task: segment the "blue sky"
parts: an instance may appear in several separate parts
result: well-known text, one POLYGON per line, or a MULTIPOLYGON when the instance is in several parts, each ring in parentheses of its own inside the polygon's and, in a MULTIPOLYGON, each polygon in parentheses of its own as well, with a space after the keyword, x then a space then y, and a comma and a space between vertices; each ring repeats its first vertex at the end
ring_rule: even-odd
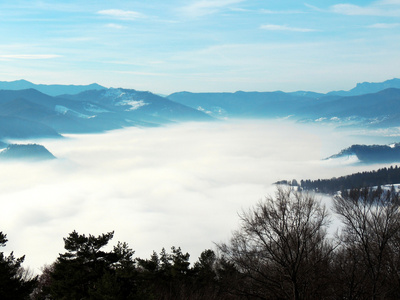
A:
POLYGON ((86 84, 96 82, 108 87, 124 87, 166 94, 184 90, 196 92, 214 91, 280 91, 311 90, 321 92, 352 88, 357 82, 370 81, 376 82, 400 76, 400 0, 354 1, 322 1, 216 0, 92 1, 35 1, 5 0, 0 2, 0 80, 5 81, 24 79, 37 83, 86 84))

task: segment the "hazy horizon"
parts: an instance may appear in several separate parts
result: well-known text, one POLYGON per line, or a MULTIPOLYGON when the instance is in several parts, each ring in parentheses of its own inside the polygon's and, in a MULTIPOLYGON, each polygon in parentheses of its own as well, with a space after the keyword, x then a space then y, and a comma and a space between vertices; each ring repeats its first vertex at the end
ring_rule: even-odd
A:
MULTIPOLYGON (((205 90, 199 91, 185 90, 179 89, 167 94, 159 93, 155 92, 151 90, 140 90, 156 94, 161 96, 166 97, 175 93, 187 92, 192 93, 224 93, 247 92, 282 92, 286 93, 299 92, 312 92, 324 94, 328 94, 330 92, 345 91, 349 91, 354 88, 359 84, 366 83, 382 83, 380 82, 375 82, 362 81, 358 82, 354 82, 352 87, 351 85, 346 89, 333 89, 321 91, 309 90, 302 88, 295 90, 281 90, 272 88, 271 90, 239 90, 241 89, 233 90, 215 90, 211 91, 205 90)), ((26 81, 35 85, 44 86, 73 86, 79 87, 80 86, 87 86, 95 84, 107 89, 128 89, 139 90, 132 87, 128 87, 117 85, 118 86, 102 85, 97 82, 79 83, 74 84, 70 83, 65 83, 49 82, 45 83, 27 80, 21 77, 20 79, 0 81, 9 83, 21 81, 26 81)), ((382 80, 382 82, 388 81, 400 78, 395 77, 391 78, 387 78, 382 80)), ((17 90, 17 88, 13 88, 13 90, 17 90)))
POLYGON ((400 59, 399 44, 399 28, 400 4, 398 0, 382 0, 366 1, 354 0, 325 3, 315 0, 304 3, 292 0, 277 1, 220 0, 159 1, 125 1, 111 2, 103 0, 82 2, 76 0, 51 2, 47 1, 5 0, 0 5, 2 20, 0 52, 1 69, 0 80, 17 80, 22 78, 36 83, 51 84, 88 84, 95 82, 107 87, 122 87, 164 94, 185 90, 195 92, 238 91, 289 91, 306 90, 320 92, 351 89, 358 82, 379 82, 399 76, 400 59))

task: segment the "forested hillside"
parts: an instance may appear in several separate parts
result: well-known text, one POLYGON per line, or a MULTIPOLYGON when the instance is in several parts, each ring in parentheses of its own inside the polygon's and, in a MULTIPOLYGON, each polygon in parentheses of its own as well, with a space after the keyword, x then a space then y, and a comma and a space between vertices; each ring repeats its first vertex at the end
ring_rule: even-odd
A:
POLYGON ((400 183, 400 169, 397 165, 393 167, 379 169, 375 171, 369 171, 361 172, 336 178, 311 180, 309 179, 297 181, 297 180, 290 181, 284 180, 276 182, 278 184, 286 184, 300 187, 300 189, 314 191, 322 193, 333 194, 340 191, 357 188, 382 186, 383 185, 391 185, 400 183))

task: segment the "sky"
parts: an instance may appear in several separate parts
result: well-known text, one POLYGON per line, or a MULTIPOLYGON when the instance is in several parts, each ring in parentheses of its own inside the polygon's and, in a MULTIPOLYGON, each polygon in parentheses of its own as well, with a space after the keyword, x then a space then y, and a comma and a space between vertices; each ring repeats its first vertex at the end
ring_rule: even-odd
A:
POLYGON ((335 90, 349 90, 359 82, 379 82, 399 76, 400 62, 400 0, 352 1, 283 0, 279 1, 261 0, 168 0, 130 1, 118 0, 55 1, 41 0, 2 0, 0 4, 0 81, 25 79, 35 83, 50 84, 89 84, 95 82, 108 87, 121 87, 167 94, 184 90, 195 92, 272 91, 279 90, 285 91, 308 90, 323 92, 335 90))
POLYGON ((329 127, 291 123, 287 121, 241 121, 187 123, 155 128, 139 128, 135 127, 99 134, 73 135, 61 140, 37 140, 59 159, 48 162, 32 163, 18 162, 0 163, 0 231, 7 234, 8 241, 5 253, 13 251, 16 257, 26 255, 24 266, 39 274, 43 265, 53 263, 60 253, 65 253, 63 239, 75 229, 81 234, 97 235, 115 230, 115 236, 109 245, 116 245, 117 241, 126 242, 135 252, 135 257, 149 258, 153 251, 160 252, 163 246, 169 251, 172 246, 180 247, 191 255, 191 262, 195 262, 203 250, 216 248, 214 243, 227 242, 239 225, 238 214, 249 209, 266 196, 274 196, 275 188, 272 184, 279 180, 331 178, 358 172, 378 169, 381 165, 351 165, 352 159, 336 162, 320 160, 338 152, 352 143, 370 143, 367 136, 354 137, 354 132, 336 131, 329 127))

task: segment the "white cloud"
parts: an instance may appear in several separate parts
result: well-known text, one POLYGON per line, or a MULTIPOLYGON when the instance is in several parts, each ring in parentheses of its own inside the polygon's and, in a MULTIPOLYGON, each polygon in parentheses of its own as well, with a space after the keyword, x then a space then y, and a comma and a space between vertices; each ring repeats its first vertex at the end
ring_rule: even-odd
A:
POLYGON ((162 76, 167 77, 171 75, 167 73, 145 72, 133 71, 132 71, 115 71, 115 73, 127 74, 143 76, 162 76))
POLYGON ((61 55, 49 54, 3 54, 5 55, 0 55, 0 59, 18 59, 33 60, 52 59, 61 57, 61 55))
POLYGON ((191 259, 196 260, 201 251, 213 247, 213 242, 219 242, 228 238, 237 225, 237 212, 247 208, 268 194, 273 194, 272 182, 282 179, 330 178, 365 170, 365 166, 330 166, 319 159, 337 152, 349 143, 366 143, 361 140, 345 136, 326 127, 322 128, 276 121, 234 121, 230 122, 188 123, 158 128, 130 128, 101 134, 72 136, 67 139, 54 141, 50 140, 40 141, 59 159, 48 163, 1 163, 0 184, 0 200, 3 208, 0 212, 1 230, 9 236, 6 251, 14 250, 17 257, 26 254, 26 265, 38 269, 46 263, 51 264, 63 250, 63 238, 75 229, 81 233, 101 234, 115 229, 114 244, 119 240, 129 243, 139 257, 148 258, 153 250, 160 251, 162 247, 179 246, 191 254, 191 259))
POLYGON ((234 8, 230 8, 231 11, 240 12, 252 12, 252 10, 248 9, 241 8, 235 7, 234 8))
POLYGON ((284 31, 303 32, 314 32, 318 30, 307 28, 292 27, 285 25, 278 25, 268 24, 266 25, 262 25, 261 24, 260 29, 272 31, 284 31))
POLYGON ((110 9, 106 10, 101 10, 96 13, 107 17, 123 20, 134 20, 145 17, 144 16, 144 15, 138 12, 134 11, 123 10, 117 9, 110 9))
POLYGON ((191 17, 197 17, 215 13, 219 11, 224 8, 228 7, 233 4, 239 3, 245 1, 243 0, 203 0, 194 2, 193 3, 181 8, 181 12, 185 15, 191 17))
POLYGON ((105 27, 113 29, 118 29, 118 30, 126 28, 127 27, 118 24, 112 23, 108 23, 110 24, 106 24, 105 27))
POLYGON ((313 10, 321 12, 324 12, 324 10, 312 5, 305 3, 304 4, 305 6, 313 10))
POLYGON ((376 2, 371 5, 367 6, 360 6, 346 3, 342 4, 337 4, 330 7, 330 11, 340 14, 349 15, 353 15, 376 16, 390 16, 394 17, 396 16, 400 16, 400 12, 399 1, 395 1, 391 0, 392 1, 380 1, 376 2))
POLYGON ((363 7, 351 4, 339 4, 331 6, 331 10, 332 12, 346 15, 380 15, 385 14, 383 13, 385 12, 380 9, 372 7, 363 7))
POLYGON ((382 1, 377 1, 376 4, 383 5, 400 5, 400 0, 380 0, 382 1))
POLYGON ((396 28, 400 26, 400 23, 377 23, 375 24, 374 24, 367 26, 368 28, 381 29, 389 29, 396 28))
POLYGON ((349 3, 341 3, 331 6, 327 9, 323 9, 306 3, 305 6, 306 6, 315 11, 328 13, 331 12, 340 14, 353 16, 357 15, 362 16, 381 16, 396 17, 400 16, 400 0, 382 0, 380 1, 376 1, 369 5, 362 6, 349 3))
POLYGON ((275 11, 266 9, 262 9, 258 12, 265 14, 301 14, 305 12, 302 11, 293 10, 281 11, 275 11))

